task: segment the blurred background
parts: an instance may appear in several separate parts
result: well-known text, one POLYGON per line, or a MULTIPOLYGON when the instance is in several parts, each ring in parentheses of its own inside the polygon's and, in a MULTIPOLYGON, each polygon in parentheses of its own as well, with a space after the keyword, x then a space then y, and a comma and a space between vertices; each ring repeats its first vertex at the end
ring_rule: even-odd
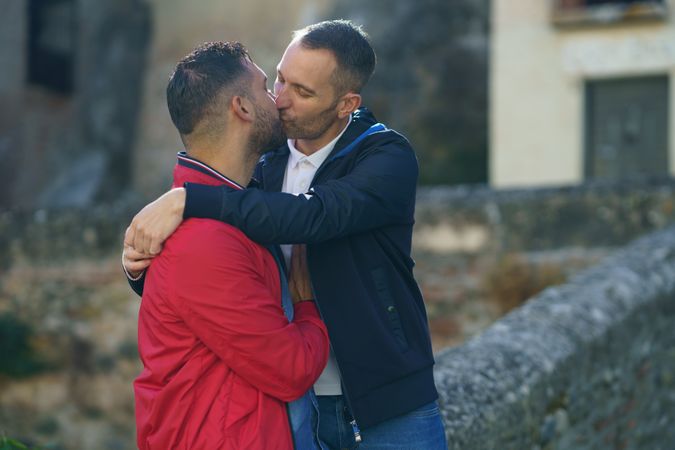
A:
POLYGON ((675 72, 675 12, 669 0, 325 0, 288 0, 281 5, 267 0, 232 1, 212 0, 0 0, 0 357, 0 433, 46 449, 134 449, 132 380, 140 370, 136 348, 136 319, 139 303, 126 284, 120 268, 122 232, 138 209, 170 187, 175 154, 182 146, 166 110, 164 90, 174 64, 200 42, 215 40, 240 40, 271 79, 293 30, 327 18, 349 18, 366 27, 378 55, 377 71, 364 91, 365 103, 381 121, 408 136, 416 150, 421 170, 414 249, 417 276, 426 299, 435 349, 460 344, 548 285, 558 284, 639 236, 670 225, 674 219, 675 127, 671 106, 675 101, 671 80, 675 72))

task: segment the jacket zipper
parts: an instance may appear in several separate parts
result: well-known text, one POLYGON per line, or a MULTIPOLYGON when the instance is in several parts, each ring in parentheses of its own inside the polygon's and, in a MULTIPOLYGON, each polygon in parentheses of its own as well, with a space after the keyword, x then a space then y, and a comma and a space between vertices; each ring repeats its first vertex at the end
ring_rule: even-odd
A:
MULTIPOLYGON (((351 415, 351 419, 350 423, 354 436, 355 442, 358 444, 362 442, 362 438, 359 427, 354 416, 353 409, 349 398, 348 391, 344 383, 342 383, 343 394, 351 415)), ((342 373, 339 362, 336 354, 336 364, 341 381, 344 379, 342 373)), ((316 293, 315 292, 313 285, 311 273, 309 262, 308 261, 307 267, 310 272, 310 284, 312 288, 312 292, 316 293)), ((319 303, 315 297, 315 304, 322 318, 323 316, 319 303)))
MULTIPOLYGON (((360 429, 354 416, 353 409, 349 398, 348 391, 343 382, 342 384, 343 394, 351 415, 351 419, 350 423, 354 436, 355 442, 358 444, 362 442, 362 438, 360 429)), ((336 160, 335 155, 326 160, 318 169, 315 173, 309 188, 314 186, 322 173, 332 162, 336 160)), ((344 379, 336 354, 336 364, 341 381, 344 379)), ((320 306, 318 301, 315 300, 316 306, 321 316, 323 317, 320 306)), ((312 292, 315 292, 312 281, 312 277, 310 272, 310 284, 312 287, 312 292)), ((308 271, 310 270, 308 265, 308 271)))

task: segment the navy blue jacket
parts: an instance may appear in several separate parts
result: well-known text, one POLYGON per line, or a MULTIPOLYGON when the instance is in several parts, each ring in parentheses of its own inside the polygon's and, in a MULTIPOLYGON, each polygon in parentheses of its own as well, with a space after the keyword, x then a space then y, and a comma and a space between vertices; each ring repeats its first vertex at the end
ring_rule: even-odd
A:
MULTIPOLYGON (((215 187, 187 184, 185 216, 211 218, 229 223, 241 229, 253 240, 267 244, 307 243, 308 265, 317 304, 327 327, 342 379, 344 395, 359 426, 365 428, 415 409, 437 398, 432 369, 434 363, 425 308, 422 296, 413 276, 414 262, 410 256, 418 169, 416 157, 408 141, 395 131, 386 129, 369 135, 350 149, 346 147, 376 122, 371 113, 363 107, 353 114, 352 122, 322 166, 317 171, 308 196, 280 193, 290 150, 285 146, 264 155, 257 167, 254 176, 262 188, 233 192, 215 187)), ((134 287, 137 293, 143 286, 138 282, 134 287)))

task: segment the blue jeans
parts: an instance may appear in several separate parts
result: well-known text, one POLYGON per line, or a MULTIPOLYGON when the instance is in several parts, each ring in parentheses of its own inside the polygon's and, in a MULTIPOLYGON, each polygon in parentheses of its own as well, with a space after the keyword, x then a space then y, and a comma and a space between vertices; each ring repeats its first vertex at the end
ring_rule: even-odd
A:
POLYGON ((349 422, 350 416, 342 396, 317 396, 319 407, 319 439, 332 450, 342 449, 381 450, 447 450, 447 443, 441 418, 437 403, 433 402, 404 415, 390 419, 386 421, 365 429, 361 429, 362 442, 357 445, 355 441, 352 427, 349 422))
POLYGON ((325 446, 322 446, 318 440, 318 404, 317 399, 311 387, 308 392, 302 397, 288 404, 288 414, 296 450, 326 450, 325 446))

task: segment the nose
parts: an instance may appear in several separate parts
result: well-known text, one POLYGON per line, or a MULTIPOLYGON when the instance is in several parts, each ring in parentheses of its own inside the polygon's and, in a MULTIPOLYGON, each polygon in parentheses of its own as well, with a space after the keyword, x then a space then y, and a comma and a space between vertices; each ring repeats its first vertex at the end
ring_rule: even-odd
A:
POLYGON ((277 81, 274 85, 274 89, 275 101, 277 109, 284 109, 291 105, 283 83, 277 81))

